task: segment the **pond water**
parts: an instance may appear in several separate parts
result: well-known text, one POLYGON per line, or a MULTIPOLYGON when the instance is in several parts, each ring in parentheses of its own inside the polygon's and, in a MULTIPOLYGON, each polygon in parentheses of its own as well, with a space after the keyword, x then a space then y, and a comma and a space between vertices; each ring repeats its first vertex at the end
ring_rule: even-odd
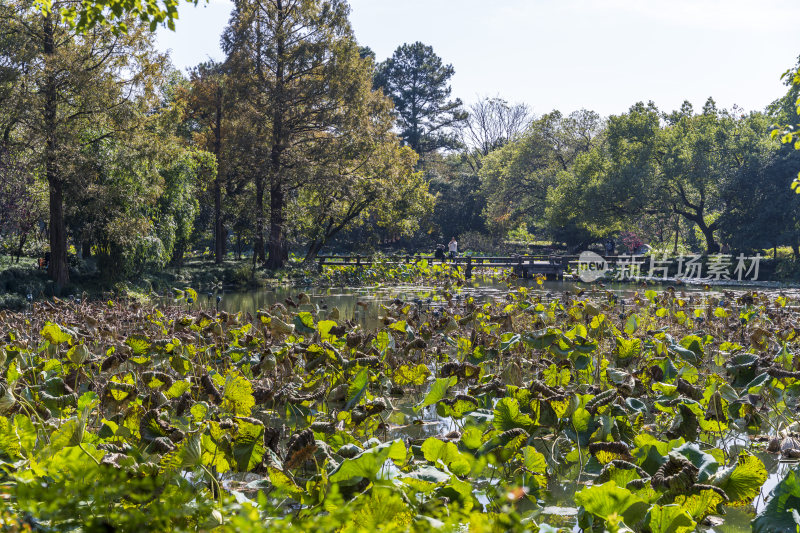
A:
MULTIPOLYGON (((317 310, 323 312, 338 308, 341 320, 352 320, 368 330, 376 329, 379 325, 378 317, 384 315, 383 307, 397 299, 412 303, 416 302, 426 309, 445 305, 440 287, 411 284, 377 284, 372 286, 330 287, 326 288, 314 287, 302 288, 279 286, 241 291, 230 291, 220 290, 200 294, 194 308, 210 309, 217 308, 224 311, 249 313, 254 316, 258 310, 263 310, 276 303, 282 303, 293 311, 292 302, 296 302, 300 293, 308 294, 311 303, 299 306, 300 310, 317 310)), ((637 291, 641 294, 647 290, 664 291, 664 286, 653 284, 616 283, 602 286, 595 284, 579 284, 573 281, 545 281, 540 285, 531 279, 515 279, 507 283, 486 277, 468 281, 462 286, 448 289, 456 299, 472 297, 479 302, 502 299, 512 290, 522 286, 542 295, 545 301, 567 295, 572 299, 580 289, 589 294, 593 292, 611 291, 624 300, 632 297, 637 291)), ((683 285, 674 287, 676 292, 685 292, 691 309, 693 299, 712 293, 731 292, 737 296, 749 290, 800 298, 800 288, 793 286, 778 286, 772 284, 764 286, 725 286, 683 285)))
MULTIPOLYGON (((405 284, 379 286, 325 288, 313 287, 302 289, 283 286, 245 291, 223 291, 201 294, 192 307, 248 313, 254 316, 258 310, 265 309, 276 303, 282 303, 291 309, 314 311, 322 318, 327 316, 334 308, 338 308, 340 320, 351 320, 369 331, 379 327, 379 317, 385 314, 384 307, 397 299, 418 305, 423 311, 435 313, 437 308, 447 305, 442 287, 405 284), (308 295, 310 303, 296 306, 300 292, 308 295)), ((479 277, 460 286, 447 289, 454 299, 465 299, 472 296, 478 302, 504 299, 510 291, 522 286, 540 294, 545 301, 568 296, 573 299, 581 289, 584 296, 595 291, 600 298, 602 291, 611 291, 623 302, 649 289, 660 291, 666 287, 655 285, 617 284, 601 287, 597 285, 580 285, 570 281, 547 281, 540 285, 533 280, 519 279, 508 282, 479 277)), ((387 437, 420 440, 434 436, 442 436, 458 428, 450 418, 440 418, 432 406, 418 413, 413 410, 413 405, 420 400, 426 391, 422 389, 401 399, 392 399, 393 411, 385 417, 387 437)), ((785 476, 792 464, 781 462, 774 456, 766 453, 756 453, 771 474, 753 505, 743 508, 729 507, 724 523, 699 529, 711 533, 737 533, 750 531, 750 522, 754 514, 762 510, 770 492, 785 476)), ((579 531, 573 494, 583 486, 579 482, 563 482, 552 487, 544 498, 542 521, 579 531)), ((684 292, 690 308, 695 301, 710 293, 718 294, 722 297, 740 294, 752 290, 800 298, 800 289, 793 287, 710 287, 699 285, 675 286, 676 293, 684 292)), ((747 444, 748 436, 742 435, 719 445, 734 453, 747 444)))

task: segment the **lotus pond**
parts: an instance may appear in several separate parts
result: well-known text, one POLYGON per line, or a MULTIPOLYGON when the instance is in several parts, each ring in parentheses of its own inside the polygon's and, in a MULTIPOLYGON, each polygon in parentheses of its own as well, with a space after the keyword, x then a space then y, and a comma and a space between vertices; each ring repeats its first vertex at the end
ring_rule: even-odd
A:
POLYGON ((129 301, 36 303, 24 313, 0 312, 0 528, 5 531, 277 530, 318 531, 463 531, 760 532, 797 532, 800 522, 800 423, 798 419, 800 300, 795 293, 636 287, 610 291, 602 287, 506 283, 498 277, 472 284, 445 267, 414 284, 303 293, 207 296, 186 287, 154 306, 129 301))

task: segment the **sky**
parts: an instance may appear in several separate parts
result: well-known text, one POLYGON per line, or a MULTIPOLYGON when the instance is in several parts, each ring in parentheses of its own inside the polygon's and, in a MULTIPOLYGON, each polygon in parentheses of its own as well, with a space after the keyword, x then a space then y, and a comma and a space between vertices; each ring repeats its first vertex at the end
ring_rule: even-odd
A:
MULTIPOLYGON (((623 113, 637 101, 654 101, 661 110, 675 110, 687 99, 699 110, 710 95, 720 107, 759 111, 786 92, 779 76, 795 64, 800 51, 800 32, 795 31, 800 15, 800 1, 781 0, 350 0, 353 31, 360 44, 373 48, 379 61, 389 56, 401 43, 419 41, 432 46, 445 63, 453 64, 452 94, 468 104, 486 95, 528 104, 537 115, 556 109, 566 113, 582 108, 594 110, 604 116, 623 113)), ((204 6, 181 5, 177 31, 158 30, 159 48, 170 51, 174 65, 183 70, 209 58, 223 59, 218 39, 228 20, 232 4, 229 0, 211 0, 204 6)))

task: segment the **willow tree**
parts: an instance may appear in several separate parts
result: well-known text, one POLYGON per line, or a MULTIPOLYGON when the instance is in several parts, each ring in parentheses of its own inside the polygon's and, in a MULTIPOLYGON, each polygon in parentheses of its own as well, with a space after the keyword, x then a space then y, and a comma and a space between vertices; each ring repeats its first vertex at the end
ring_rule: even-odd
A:
POLYGON ((269 255, 266 266, 273 269, 282 267, 287 256, 287 202, 305 186, 312 182, 321 161, 327 161, 327 145, 337 139, 353 116, 368 114, 362 95, 371 88, 365 81, 371 77, 371 61, 362 58, 348 20, 349 7, 344 0, 236 0, 230 23, 223 36, 223 46, 231 66, 252 104, 252 128, 258 141, 255 151, 262 163, 252 169, 256 195, 256 254, 263 257, 263 233, 264 193, 269 193, 269 255))
POLYGON ((44 14, 36 8, 32 0, 11 0, 0 5, 0 27, 17 37, 18 46, 1 52, 22 74, 17 81, 19 90, 16 98, 23 115, 13 134, 33 148, 48 188, 49 202, 49 241, 51 256, 48 275, 61 286, 69 281, 67 257, 67 232, 65 224, 65 205, 75 201, 71 191, 81 190, 82 167, 93 146, 132 131, 143 125, 145 111, 152 110, 157 102, 157 84, 163 73, 166 58, 154 52, 153 35, 145 28, 132 21, 127 26, 127 34, 117 35, 101 25, 78 34, 61 16, 62 9, 67 9, 77 3, 70 0, 52 1, 52 9, 44 14))

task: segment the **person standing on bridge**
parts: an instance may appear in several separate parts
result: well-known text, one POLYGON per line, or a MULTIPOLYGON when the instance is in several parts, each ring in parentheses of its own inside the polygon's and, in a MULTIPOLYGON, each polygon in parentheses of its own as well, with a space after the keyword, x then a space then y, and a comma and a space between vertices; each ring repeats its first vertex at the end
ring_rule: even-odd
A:
POLYGON ((445 248, 444 244, 437 244, 435 252, 434 257, 442 263, 444 263, 446 259, 445 248))
POLYGON ((450 259, 455 260, 457 254, 457 250, 458 244, 454 235, 448 245, 450 259))

